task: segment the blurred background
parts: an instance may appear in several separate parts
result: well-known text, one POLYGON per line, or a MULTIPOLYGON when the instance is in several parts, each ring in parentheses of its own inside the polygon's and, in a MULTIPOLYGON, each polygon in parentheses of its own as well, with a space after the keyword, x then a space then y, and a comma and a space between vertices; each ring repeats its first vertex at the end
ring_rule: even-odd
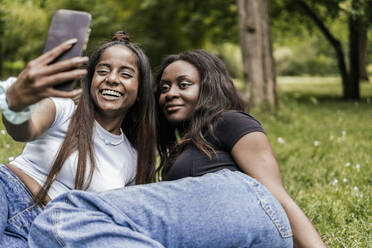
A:
MULTIPOLYGON (((237 86, 249 102, 249 110, 263 123, 280 163, 284 182, 287 189, 313 222, 329 247, 372 247, 372 205, 371 201, 372 183, 372 26, 372 0, 154 0, 0 0, 0 79, 15 76, 24 68, 27 62, 41 54, 52 15, 59 8, 87 11, 92 14, 93 20, 87 54, 100 43, 110 39, 117 29, 126 31, 134 42, 139 43, 149 57, 154 71, 165 55, 191 49, 207 49, 222 58, 228 67, 237 86)), ((8 162, 22 150, 22 144, 13 142, 1 125, 0 162, 8 162)))

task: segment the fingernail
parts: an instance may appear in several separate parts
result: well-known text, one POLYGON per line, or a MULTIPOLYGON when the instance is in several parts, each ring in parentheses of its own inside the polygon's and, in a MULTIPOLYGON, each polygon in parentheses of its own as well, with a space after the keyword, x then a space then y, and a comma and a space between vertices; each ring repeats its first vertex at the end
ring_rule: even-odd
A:
POLYGON ((77 42, 78 40, 75 38, 71 38, 73 39, 68 39, 70 40, 66 41, 66 44, 70 44, 71 45, 77 42))

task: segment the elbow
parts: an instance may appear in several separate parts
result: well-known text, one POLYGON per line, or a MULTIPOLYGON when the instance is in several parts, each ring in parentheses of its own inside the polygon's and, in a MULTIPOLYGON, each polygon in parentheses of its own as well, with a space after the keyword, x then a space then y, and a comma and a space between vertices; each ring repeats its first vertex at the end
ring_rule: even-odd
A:
POLYGON ((7 121, 3 116, 2 120, 5 127, 9 136, 12 137, 13 140, 17 142, 25 142, 32 141, 33 139, 31 130, 30 130, 28 122, 23 123, 18 125, 13 124, 7 121))
POLYGON ((14 141, 19 142, 28 142, 32 140, 28 137, 23 136, 19 134, 13 133, 14 134, 10 133, 9 134, 12 138, 14 141))

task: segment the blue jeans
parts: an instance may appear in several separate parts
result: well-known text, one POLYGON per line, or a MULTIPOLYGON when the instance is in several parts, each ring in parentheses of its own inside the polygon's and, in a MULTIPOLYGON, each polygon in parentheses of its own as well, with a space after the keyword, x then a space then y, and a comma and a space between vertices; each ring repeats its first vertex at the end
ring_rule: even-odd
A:
POLYGON ((73 191, 58 197, 48 204, 45 210, 35 220, 30 230, 29 243, 30 247, 127 247, 131 248, 168 247, 172 248, 185 247, 191 248, 202 247, 210 248, 229 247, 292 247, 292 232, 285 212, 277 201, 268 190, 255 180, 243 173, 226 170, 194 178, 186 178, 175 181, 133 186, 97 194, 80 191, 73 191))
POLYGON ((0 247, 8 247, 17 248, 28 247, 27 243, 27 239, 30 227, 35 218, 43 209, 39 206, 34 206, 31 194, 28 189, 18 177, 8 168, 4 165, 0 163, 0 247))

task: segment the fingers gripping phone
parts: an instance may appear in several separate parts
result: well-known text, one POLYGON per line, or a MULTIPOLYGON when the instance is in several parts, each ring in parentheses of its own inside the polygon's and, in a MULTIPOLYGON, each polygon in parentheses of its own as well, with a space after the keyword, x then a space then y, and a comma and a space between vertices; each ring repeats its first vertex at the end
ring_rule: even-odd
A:
MULTIPOLYGON (((64 60, 78 56, 81 56, 89 37, 91 20, 91 16, 88 12, 76 11, 72 10, 60 9, 55 12, 52 18, 51 25, 50 25, 44 49, 44 53, 50 50, 63 42, 72 38, 76 38, 78 40, 71 49, 67 51, 53 61, 52 63, 59 61, 64 60)), ((54 86, 54 88, 67 91, 72 90, 73 86, 73 81, 70 81, 54 86)))

